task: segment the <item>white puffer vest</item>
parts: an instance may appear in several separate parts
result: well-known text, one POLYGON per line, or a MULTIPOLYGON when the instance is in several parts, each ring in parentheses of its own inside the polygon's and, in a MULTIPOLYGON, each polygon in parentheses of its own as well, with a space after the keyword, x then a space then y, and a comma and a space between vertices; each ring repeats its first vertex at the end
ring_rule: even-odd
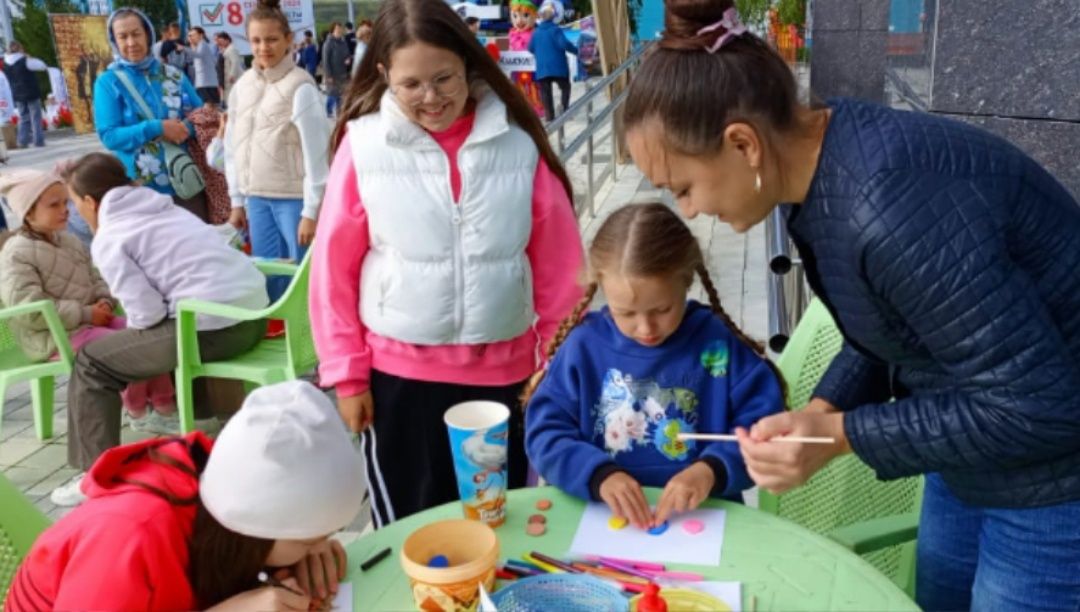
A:
POLYGON ((231 93, 228 128, 226 132, 227 147, 233 155, 239 192, 247 196, 258 196, 270 198, 302 198, 304 171, 300 135, 292 121, 294 97, 297 89, 307 83, 314 85, 314 80, 307 71, 296 66, 290 57, 285 57, 277 66, 264 70, 254 67, 246 71, 235 85, 231 93))
POLYGON ((383 96, 380 111, 350 122, 348 131, 361 198, 369 221, 370 249, 362 265, 360 310, 361 319, 371 331, 388 338, 419 345, 482 344, 512 339, 524 333, 534 321, 532 273, 525 251, 532 231, 532 188, 539 152, 527 133, 509 122, 505 105, 487 89, 475 92, 476 112, 474 127, 457 155, 462 187, 457 205, 452 198, 449 160, 438 144, 428 133, 407 118, 389 93, 383 96))

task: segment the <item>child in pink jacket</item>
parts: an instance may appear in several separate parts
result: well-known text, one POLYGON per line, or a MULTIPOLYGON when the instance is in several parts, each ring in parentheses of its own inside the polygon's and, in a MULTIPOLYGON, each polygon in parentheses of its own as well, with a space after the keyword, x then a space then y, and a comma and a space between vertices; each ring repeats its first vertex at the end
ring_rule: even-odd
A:
POLYGON ((539 367, 538 349, 549 341, 582 294, 579 284, 583 256, 567 178, 535 114, 448 5, 417 0, 389 0, 381 5, 371 45, 351 88, 358 94, 346 102, 334 135, 338 147, 330 172, 312 260, 310 309, 322 383, 336 387, 340 414, 354 431, 362 432, 376 527, 459 497, 443 413, 453 405, 470 400, 494 400, 510 407, 509 486, 523 486, 527 469, 519 395, 526 381, 539 367), (415 39, 439 31, 438 40, 415 39))

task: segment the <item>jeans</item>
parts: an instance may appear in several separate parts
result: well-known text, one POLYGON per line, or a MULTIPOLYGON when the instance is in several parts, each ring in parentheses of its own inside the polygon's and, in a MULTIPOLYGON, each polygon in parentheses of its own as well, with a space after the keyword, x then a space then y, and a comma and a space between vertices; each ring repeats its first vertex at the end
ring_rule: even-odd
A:
POLYGON ((16 102, 19 115, 19 120, 17 134, 17 143, 20 148, 28 147, 30 143, 32 130, 34 145, 40 147, 45 146, 44 133, 42 125, 42 107, 39 100, 27 102, 16 102))
POLYGON ((918 538, 916 600, 927 611, 946 610, 1004 611, 1011 610, 1080 610, 1080 501, 1035 508, 987 508, 968 505, 955 497, 938 474, 927 475, 918 538))
POLYGON ((332 118, 340 102, 340 96, 334 95, 327 95, 326 104, 326 108, 327 116, 332 118))
MULTIPOLYGON (((308 249, 299 245, 297 236, 303 203, 301 199, 283 199, 248 196, 245 201, 253 256, 270 259, 290 259, 296 262, 301 261, 308 249)), ((267 278, 267 287, 270 299, 273 303, 283 295, 290 281, 289 277, 276 276, 267 278)))
POLYGON ((558 84, 560 91, 561 112, 565 112, 568 107, 571 93, 571 85, 569 79, 565 77, 547 77, 539 80, 541 98, 545 111, 545 116, 548 121, 553 121, 556 115, 555 110, 553 90, 553 85, 558 84))

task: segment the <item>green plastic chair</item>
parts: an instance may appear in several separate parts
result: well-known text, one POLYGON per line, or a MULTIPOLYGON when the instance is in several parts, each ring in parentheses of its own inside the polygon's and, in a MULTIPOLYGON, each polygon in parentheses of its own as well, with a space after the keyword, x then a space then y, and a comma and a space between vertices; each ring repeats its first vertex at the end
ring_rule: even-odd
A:
MULTIPOLYGON (((892 580, 910 596, 914 595, 915 544, 922 494, 922 477, 915 477, 885 482, 878 480, 874 472, 854 455, 850 454, 833 460, 803 486, 778 496, 761 489, 759 499, 760 509, 786 518, 813 531, 823 534, 858 554, 892 580)), ((788 409, 799 410, 803 408, 832 360, 840 350, 843 340, 828 311, 819 300, 813 300, 809 306, 777 362, 788 388, 788 409)))
POLYGON ((178 363, 175 377, 177 402, 182 432, 186 434, 194 429, 194 410, 191 381, 199 377, 212 377, 245 381, 254 386, 268 385, 294 379, 312 370, 317 362, 308 312, 308 292, 311 249, 299 265, 279 262, 257 262, 257 267, 266 275, 293 276, 289 286, 277 302, 262 310, 253 310, 201 300, 186 299, 179 302, 177 311, 178 363), (196 314, 208 314, 240 321, 249 321, 263 319, 284 319, 286 332, 284 338, 262 339, 251 351, 228 360, 207 363, 201 359, 196 334, 196 314))
POLYGON ((0 474, 0 507, 4 508, 0 515, 0 607, 6 599, 11 582, 21 562, 40 533, 50 525, 49 519, 30 503, 6 477, 0 474))
POLYGON ((71 374, 73 364, 73 352, 65 329, 51 300, 43 300, 0 309, 0 422, 2 422, 2 406, 8 384, 29 380, 31 392, 37 438, 43 441, 52 437, 53 429, 53 408, 56 376, 71 374), (26 356, 16 342, 13 334, 6 322, 8 318, 35 313, 41 314, 44 318, 54 342, 58 349, 58 359, 54 361, 35 361, 26 356))

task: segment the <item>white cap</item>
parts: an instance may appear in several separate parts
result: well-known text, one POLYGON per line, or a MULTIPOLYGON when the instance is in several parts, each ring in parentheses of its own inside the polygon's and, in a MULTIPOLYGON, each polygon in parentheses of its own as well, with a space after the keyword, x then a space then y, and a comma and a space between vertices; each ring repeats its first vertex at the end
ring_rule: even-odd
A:
POLYGON ((225 527, 243 535, 267 539, 309 539, 329 534, 348 525, 360 511, 366 484, 364 461, 333 404, 319 389, 304 381, 291 381, 257 389, 247 397, 242 407, 229 421, 216 440, 200 483, 201 500, 209 513, 225 527))

